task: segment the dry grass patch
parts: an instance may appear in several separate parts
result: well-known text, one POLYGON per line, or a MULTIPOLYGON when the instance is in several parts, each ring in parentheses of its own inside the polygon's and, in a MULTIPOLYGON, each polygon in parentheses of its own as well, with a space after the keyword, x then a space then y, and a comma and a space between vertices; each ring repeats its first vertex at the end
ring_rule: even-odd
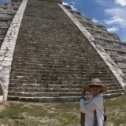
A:
MULTIPOLYGON (((79 126, 80 120, 79 103, 44 103, 46 104, 42 103, 27 103, 13 102, 9 102, 5 105, 0 107, 0 126, 79 126)), ((126 101, 126 96, 122 96, 122 97, 111 99, 106 100, 106 107, 107 111, 106 111, 108 118, 108 126, 126 126, 126 119, 125 121, 126 113, 126 105, 125 107, 126 101)))

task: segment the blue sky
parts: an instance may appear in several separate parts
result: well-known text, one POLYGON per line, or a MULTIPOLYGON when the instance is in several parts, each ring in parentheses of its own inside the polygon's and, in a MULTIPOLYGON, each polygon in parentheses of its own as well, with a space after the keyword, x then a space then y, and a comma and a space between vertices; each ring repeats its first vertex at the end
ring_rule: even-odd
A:
POLYGON ((0 0, 0 3, 4 3, 9 2, 12 0, 0 0))
POLYGON ((64 2, 62 3, 70 5, 73 9, 79 11, 84 15, 89 17, 94 21, 103 25, 106 26, 106 27, 108 31, 116 33, 123 41, 126 41, 126 0, 64 0, 64 2))

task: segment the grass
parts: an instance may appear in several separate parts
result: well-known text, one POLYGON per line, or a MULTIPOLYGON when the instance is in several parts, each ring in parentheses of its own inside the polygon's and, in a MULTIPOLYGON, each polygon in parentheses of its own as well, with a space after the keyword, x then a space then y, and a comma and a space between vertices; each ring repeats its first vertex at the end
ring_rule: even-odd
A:
POLYGON ((126 126, 126 96, 124 96, 122 97, 116 98, 109 100, 106 101, 106 105, 107 113, 106 111, 108 118, 108 122, 115 124, 112 126, 126 126))
MULTIPOLYGON (((53 103, 39 104, 27 103, 13 102, 9 102, 5 105, 0 107, 0 108, 4 108, 0 110, 0 126, 79 126, 80 120, 79 103, 53 103)), ((126 126, 126 119, 125 121, 126 113, 126 96, 122 96, 122 97, 111 99, 106 100, 106 104, 105 102, 106 108, 106 112, 108 119, 108 126, 126 126)))

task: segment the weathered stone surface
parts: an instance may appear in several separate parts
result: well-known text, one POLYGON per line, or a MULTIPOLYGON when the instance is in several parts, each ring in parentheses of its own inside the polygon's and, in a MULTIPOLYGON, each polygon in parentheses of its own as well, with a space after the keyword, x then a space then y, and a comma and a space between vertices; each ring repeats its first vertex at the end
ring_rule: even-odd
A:
MULTIPOLYGON (((29 0, 24 16, 19 34, 17 41, 11 73, 9 89, 9 94, 8 98, 12 100, 31 101, 42 101, 40 102, 47 101, 45 102, 52 101, 75 101, 79 99, 80 95, 80 87, 84 84, 89 83, 90 79, 94 77, 99 77, 108 85, 110 89, 106 96, 109 97, 113 97, 123 93, 122 88, 109 69, 93 47, 91 45, 86 38, 81 32, 74 24, 71 20, 61 9, 57 4, 52 2, 48 3, 50 1, 42 1, 38 0, 34 1, 33 0, 29 0), (113 87, 121 90, 118 92, 114 91, 113 87)), ((95 25, 98 30, 98 28, 105 29, 99 25, 95 25)))
POLYGON ((12 61, 14 59, 12 59, 14 48, 15 44, 14 46, 14 38, 15 38, 14 34, 16 34, 16 29, 15 24, 12 24, 11 22, 17 9, 18 6, 19 8, 19 5, 17 4, 12 3, 10 4, 0 5, 0 47, 1 45, 0 52, 0 84, 2 87, 3 96, 3 100, 6 101, 7 99, 8 91, 8 87, 10 74, 12 61), (12 28, 10 28, 9 27, 11 23, 11 25, 11 27, 13 26, 14 31, 13 29, 12 31, 12 28), (9 30, 7 31, 8 28, 9 30), (13 13, 14 11, 15 13, 13 13), (8 10, 10 11, 7 11, 8 10))

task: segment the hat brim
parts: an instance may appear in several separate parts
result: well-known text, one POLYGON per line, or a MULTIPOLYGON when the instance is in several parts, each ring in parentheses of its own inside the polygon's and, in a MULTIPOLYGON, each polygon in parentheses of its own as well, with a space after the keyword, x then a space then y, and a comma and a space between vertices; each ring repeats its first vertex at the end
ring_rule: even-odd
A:
POLYGON ((95 86, 101 87, 101 93, 106 92, 107 91, 107 87, 105 85, 93 84, 87 84, 83 86, 83 89, 88 92, 90 92, 90 87, 95 87, 93 86, 97 87, 95 86))

